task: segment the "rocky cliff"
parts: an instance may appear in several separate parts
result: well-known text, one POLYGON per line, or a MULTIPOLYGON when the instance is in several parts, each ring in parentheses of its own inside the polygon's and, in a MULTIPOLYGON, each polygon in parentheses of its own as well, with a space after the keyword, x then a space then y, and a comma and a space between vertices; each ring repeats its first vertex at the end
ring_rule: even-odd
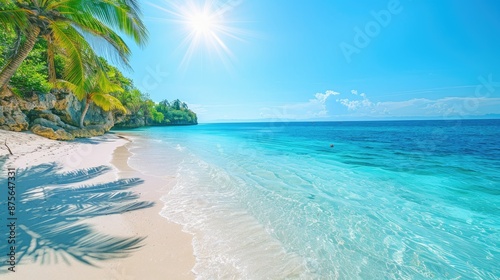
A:
POLYGON ((144 117, 141 116, 127 115, 119 119, 117 117, 116 119, 114 128, 121 129, 126 129, 137 128, 146 126, 145 122, 144 117))
POLYGON ((9 89, 4 89, 0 94, 0 129, 14 131, 23 131, 30 130, 34 133, 55 140, 71 140, 77 138, 89 137, 101 135, 110 130, 114 124, 114 120, 112 112, 105 112, 98 107, 92 104, 89 109, 84 121, 85 127, 79 129, 78 124, 84 104, 76 98, 73 94, 63 91, 53 91, 47 94, 34 94, 21 98, 16 95, 9 89))

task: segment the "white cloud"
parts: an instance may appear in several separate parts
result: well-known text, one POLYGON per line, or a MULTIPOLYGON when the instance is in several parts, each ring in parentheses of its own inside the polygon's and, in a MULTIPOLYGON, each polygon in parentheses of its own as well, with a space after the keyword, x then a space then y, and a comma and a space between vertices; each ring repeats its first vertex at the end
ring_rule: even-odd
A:
POLYGON ((369 100, 368 99, 358 100, 350 100, 346 98, 347 99, 338 99, 337 102, 347 107, 349 111, 353 111, 358 109, 359 108, 365 108, 370 107, 374 104, 369 100))
POLYGON ((268 108, 262 108, 260 116, 264 118, 283 119, 306 119, 326 117, 328 116, 328 111, 326 107, 326 102, 330 96, 340 95, 340 93, 332 90, 328 90, 323 93, 317 93, 313 96, 316 98, 311 99, 307 102, 302 103, 290 104, 268 108))
POLYGON ((316 100, 313 99, 310 100, 310 102, 313 101, 318 101, 323 104, 325 103, 329 96, 335 95, 339 95, 340 93, 330 90, 328 90, 324 93, 326 94, 321 93, 317 93, 315 94, 316 100))
MULTIPOLYGON (((341 99, 337 99, 336 102, 340 103, 340 104, 345 106, 350 111, 354 111, 360 108, 368 108, 370 107, 374 104, 367 98, 365 93, 364 93, 359 94, 359 96, 363 99, 359 100, 351 100, 347 98, 341 99)), ((351 90, 352 95, 358 95, 358 92, 357 90, 351 90)))
POLYGON ((489 114, 500 114, 500 98, 472 97, 449 97, 436 99, 420 98, 398 101, 374 101, 368 98, 367 94, 358 92, 357 90, 351 90, 351 95, 347 96, 343 96, 338 92, 329 90, 324 93, 316 93, 313 98, 306 102, 261 108, 260 116, 263 118, 295 120, 321 118, 341 119, 362 117, 367 118, 405 118, 409 117, 450 118, 473 116, 479 116, 489 114), (327 103, 330 96, 339 96, 334 102, 327 103))
POLYGON ((401 101, 396 101, 372 102, 363 93, 358 95, 363 99, 350 100, 346 98, 335 100, 340 104, 346 107, 351 116, 368 116, 379 117, 383 116, 400 117, 442 117, 453 116, 460 117, 476 115, 495 114, 500 114, 500 98, 486 98, 464 97, 449 97, 437 99, 417 98, 401 101))

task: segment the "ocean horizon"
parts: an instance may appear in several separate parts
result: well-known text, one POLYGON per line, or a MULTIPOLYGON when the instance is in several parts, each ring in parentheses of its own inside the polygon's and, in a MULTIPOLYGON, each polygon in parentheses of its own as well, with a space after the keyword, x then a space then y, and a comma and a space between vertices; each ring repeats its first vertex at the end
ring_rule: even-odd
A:
POLYGON ((144 173, 161 177, 175 177, 176 184, 167 195, 158 198, 165 202, 161 215, 167 219, 182 225, 184 230, 192 234, 196 264, 193 271, 200 279, 242 278, 247 279, 498 279, 500 258, 500 173, 500 119, 489 120, 305 122, 233 123, 203 124, 192 126, 142 128, 125 132, 139 140, 129 146, 133 155, 129 160, 129 166, 144 173))
POLYGON ((211 124, 233 124, 256 123, 268 124, 271 123, 319 123, 323 122, 328 123, 351 122, 387 122, 410 121, 436 121, 440 122, 482 120, 496 120, 500 119, 500 114, 487 114, 489 115, 473 116, 467 116, 467 118, 463 118, 458 115, 455 117, 450 117, 445 119, 437 117, 429 117, 425 118, 420 116, 409 118, 410 117, 400 118, 389 118, 385 117, 377 118, 372 117, 366 118, 362 118, 348 117, 350 118, 332 120, 323 118, 302 120, 298 119, 290 119, 278 117, 274 118, 245 119, 225 119, 205 121, 199 121, 198 125, 211 124))

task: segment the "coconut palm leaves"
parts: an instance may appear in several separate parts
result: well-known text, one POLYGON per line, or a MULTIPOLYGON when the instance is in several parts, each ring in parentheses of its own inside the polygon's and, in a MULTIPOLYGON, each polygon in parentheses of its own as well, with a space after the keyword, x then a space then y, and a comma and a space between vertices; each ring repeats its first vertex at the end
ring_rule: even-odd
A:
POLYGON ((49 51, 48 55, 51 81, 54 81, 53 61, 55 48, 63 53, 67 59, 65 74, 65 79, 76 85, 82 85, 85 79, 87 62, 94 66, 99 64, 97 56, 93 50, 97 47, 111 48, 124 64, 128 66, 128 58, 130 54, 130 50, 127 45, 115 31, 117 30, 131 37, 141 46, 145 43, 147 36, 147 31, 140 18, 140 10, 136 0, 3 0, 0 4, 0 26, 13 28, 24 35, 25 39, 11 59, 3 68, 0 73, 0 87, 5 86, 40 37, 49 43, 49 51))
MULTIPOLYGON (((154 203, 138 201, 139 196, 127 189, 142 183, 140 179, 123 179, 111 182, 91 185, 77 185, 94 178, 109 171, 109 167, 101 166, 64 173, 60 173, 61 167, 55 164, 45 164, 18 171, 17 181, 16 214, 16 259, 20 261, 27 256, 32 257, 36 262, 43 263, 65 262, 69 264, 72 259, 91 265, 96 265, 97 261, 108 259, 125 257, 130 253, 139 248, 144 238, 140 237, 132 238, 115 237, 97 232, 80 221, 93 217, 126 212, 151 207, 154 203)), ((7 252, 9 244, 3 241, 0 245, 0 252, 7 252)), ((6 256, 0 257, 0 268, 7 265, 6 256)), ((0 207, 7 209, 5 196, 0 201, 0 207)), ((0 181, 0 185, 7 185, 4 175, 0 181)), ((7 215, 6 211, 2 211, 2 220, 6 221, 7 215)), ((6 272, 5 268, 0 270, 6 272)))
POLYGON ((84 128, 84 119, 91 103, 93 103, 105 111, 118 110, 126 113, 127 110, 118 99, 110 94, 114 92, 122 92, 123 90, 120 86, 110 82, 110 81, 104 72, 100 71, 94 71, 91 76, 87 76, 82 85, 78 85, 65 81, 59 81, 58 86, 71 90, 80 100, 85 100, 85 105, 80 118, 80 127, 84 128))

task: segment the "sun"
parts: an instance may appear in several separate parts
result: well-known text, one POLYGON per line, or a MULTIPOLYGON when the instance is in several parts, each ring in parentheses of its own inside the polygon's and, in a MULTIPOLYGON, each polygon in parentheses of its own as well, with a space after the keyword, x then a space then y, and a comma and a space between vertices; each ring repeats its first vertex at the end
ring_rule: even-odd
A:
POLYGON ((188 19, 188 23, 191 28, 192 28, 194 32, 203 34, 204 35, 209 34, 214 31, 213 30, 216 24, 215 20, 211 15, 203 13, 197 13, 190 18, 188 19))
POLYGON ((179 44, 179 48, 184 50, 184 56, 181 63, 181 68, 185 68, 190 62, 193 56, 208 54, 210 57, 216 55, 227 67, 235 57, 225 41, 232 40, 238 40, 243 41, 241 36, 245 34, 243 30, 233 26, 237 21, 231 20, 230 13, 242 2, 241 0, 231 1, 197 0, 187 0, 177 1, 164 1, 165 6, 161 6, 151 3, 148 4, 166 13, 167 15, 164 20, 177 25, 182 32, 183 38, 179 44))

